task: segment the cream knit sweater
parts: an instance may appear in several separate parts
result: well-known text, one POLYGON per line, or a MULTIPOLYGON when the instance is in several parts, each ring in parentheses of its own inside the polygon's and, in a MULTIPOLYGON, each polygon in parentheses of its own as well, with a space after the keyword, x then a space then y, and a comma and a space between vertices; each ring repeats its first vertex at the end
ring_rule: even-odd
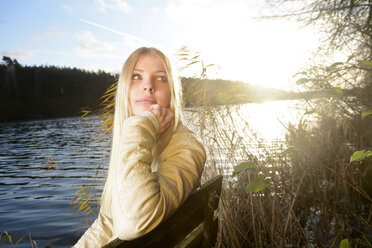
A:
POLYGON ((112 179, 111 204, 101 204, 111 209, 100 209, 99 216, 74 247, 100 247, 117 238, 124 240, 131 240, 146 234, 177 209, 180 205, 200 182, 200 178, 203 171, 206 157, 205 151, 192 132, 184 126, 179 126, 171 138, 168 144, 158 158, 154 162, 152 151, 156 143, 156 135, 159 127, 154 114, 146 114, 142 116, 132 116, 125 121, 123 136, 120 143, 119 157, 115 165, 112 179))

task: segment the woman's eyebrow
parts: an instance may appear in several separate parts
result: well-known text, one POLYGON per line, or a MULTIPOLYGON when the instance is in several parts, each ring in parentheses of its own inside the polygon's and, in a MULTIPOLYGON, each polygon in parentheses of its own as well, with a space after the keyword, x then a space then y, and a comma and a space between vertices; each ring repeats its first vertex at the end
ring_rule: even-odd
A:
MULTIPOLYGON (((166 73, 166 71, 162 70, 158 70, 160 71, 155 71, 155 73, 166 73)), ((136 68, 132 71, 135 71, 144 72, 144 70, 136 68)))

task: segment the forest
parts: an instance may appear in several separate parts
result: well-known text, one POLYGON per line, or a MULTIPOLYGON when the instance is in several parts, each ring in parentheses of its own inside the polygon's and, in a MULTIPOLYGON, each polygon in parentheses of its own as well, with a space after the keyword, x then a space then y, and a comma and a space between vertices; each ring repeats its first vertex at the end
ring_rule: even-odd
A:
POLYGON ((0 121, 4 121, 20 119, 41 118, 79 115, 83 109, 96 109, 99 105, 99 100, 109 86, 116 81, 116 76, 103 71, 91 72, 75 68, 60 68, 53 66, 22 66, 14 59, 4 56, 0 69, 0 121))

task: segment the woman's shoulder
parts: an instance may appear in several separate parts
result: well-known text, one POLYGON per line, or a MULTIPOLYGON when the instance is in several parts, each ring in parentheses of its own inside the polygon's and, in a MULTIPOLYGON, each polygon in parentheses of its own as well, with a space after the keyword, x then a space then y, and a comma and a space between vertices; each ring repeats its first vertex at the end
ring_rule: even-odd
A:
POLYGON ((195 132, 194 132, 186 126, 184 124, 180 123, 177 127, 174 132, 173 137, 185 137, 196 138, 196 136, 195 132))
POLYGON ((179 124, 177 128, 176 128, 170 141, 168 145, 168 147, 189 147, 191 146, 195 148, 197 147, 201 149, 203 149, 203 147, 196 134, 190 129, 186 126, 182 124, 179 124))

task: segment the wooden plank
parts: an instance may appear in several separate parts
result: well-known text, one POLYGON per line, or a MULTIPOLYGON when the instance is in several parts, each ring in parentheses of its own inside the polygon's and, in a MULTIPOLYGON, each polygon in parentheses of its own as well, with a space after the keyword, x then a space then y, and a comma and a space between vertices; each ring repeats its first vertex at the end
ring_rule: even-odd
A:
POLYGON ((208 201, 206 205, 204 205, 204 214, 203 225, 204 223, 203 237, 201 247, 203 248, 212 247, 212 243, 214 242, 213 235, 213 229, 214 211, 217 207, 216 200, 215 202, 216 197, 219 197, 216 192, 217 191, 213 191, 211 192, 210 192, 208 197, 208 201))
POLYGON ((204 184, 197 190, 191 194, 188 198, 179 208, 174 214, 160 224, 153 230, 147 234, 137 239, 129 241, 124 241, 117 239, 106 245, 105 248, 120 247, 173 247, 182 240, 190 233, 201 223, 204 222, 205 206, 212 205, 212 212, 217 208, 219 199, 218 197, 214 197, 212 203, 208 202, 210 194, 213 193, 218 196, 221 194, 222 176, 217 176, 204 184))
MULTIPOLYGON (((175 247, 176 248, 200 248, 202 244, 204 227, 204 222, 197 227, 184 239, 178 243, 175 247)), ((214 241, 211 245, 211 247, 213 247, 216 239, 218 228, 218 218, 214 217, 213 224, 212 223, 213 228, 213 231, 212 236, 213 234, 214 241)))

